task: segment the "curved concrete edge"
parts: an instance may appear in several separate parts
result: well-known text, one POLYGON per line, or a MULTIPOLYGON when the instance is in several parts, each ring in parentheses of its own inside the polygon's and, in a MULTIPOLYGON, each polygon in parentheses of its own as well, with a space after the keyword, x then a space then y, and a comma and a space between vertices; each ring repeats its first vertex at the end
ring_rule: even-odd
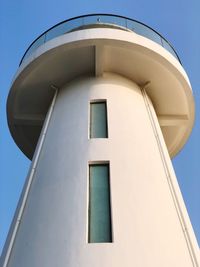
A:
MULTIPOLYGON (((179 95, 181 90, 182 100, 177 98, 177 101, 181 101, 184 102, 187 121, 184 122, 186 126, 181 126, 174 135, 174 139, 167 148, 171 157, 175 156, 181 149, 186 142, 192 130, 194 119, 194 101, 190 83, 186 73, 178 60, 165 49, 156 43, 140 35, 116 29, 89 29, 72 32, 55 38, 41 46, 20 66, 13 80, 12 88, 8 98, 7 108, 8 118, 8 122, 11 133, 18 146, 19 146, 22 141, 27 149, 21 148, 24 153, 30 157, 30 153, 28 153, 30 144, 25 144, 26 140, 21 136, 23 138, 17 137, 12 121, 14 111, 13 106, 16 99, 16 95, 27 73, 30 73, 35 68, 37 68, 37 64, 42 64, 41 61, 44 56, 48 56, 52 51, 59 50, 63 48, 67 50, 77 48, 94 46, 96 50, 95 60, 96 62, 94 71, 96 76, 103 75, 103 72, 116 72, 116 70, 112 70, 112 66, 106 69, 104 65, 107 64, 101 60, 102 47, 111 47, 112 49, 116 47, 127 51, 131 53, 137 50, 138 53, 154 61, 160 68, 164 69, 167 79, 172 76, 171 85, 175 80, 174 86, 179 86, 180 88, 175 88, 179 95)), ((151 93, 154 89, 154 85, 149 84, 146 91, 153 103, 158 116, 159 115, 159 111, 156 106, 156 99, 151 93)), ((138 83, 142 87, 145 85, 144 81, 135 81, 130 75, 130 73, 126 73, 127 70, 124 69, 125 73, 117 73, 123 76, 127 77, 138 83)), ((168 101, 163 97, 162 101, 168 101)), ((156 80, 160 80, 158 76, 156 80)))
MULTIPOLYGON (((78 43, 82 42, 87 42, 89 44, 90 41, 94 42, 100 40, 120 41, 126 44, 127 47, 133 43, 151 50, 171 63, 184 77, 188 83, 191 88, 189 79, 184 69, 180 63, 173 55, 160 45, 153 41, 147 38, 132 32, 116 29, 102 28, 96 28, 92 29, 81 30, 65 34, 54 38, 38 47, 20 66, 15 75, 12 82, 14 82, 17 77, 26 67, 28 65, 37 58, 46 52, 62 45, 67 45, 76 46, 78 41, 78 43)), ((80 45, 85 45, 84 43, 80 45)))

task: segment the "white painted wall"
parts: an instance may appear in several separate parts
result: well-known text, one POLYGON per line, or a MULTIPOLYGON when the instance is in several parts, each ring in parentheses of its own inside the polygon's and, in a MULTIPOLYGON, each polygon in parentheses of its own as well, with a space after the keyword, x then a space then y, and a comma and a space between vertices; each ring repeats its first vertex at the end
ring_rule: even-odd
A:
POLYGON ((144 97, 139 87, 129 80, 113 74, 106 73, 100 78, 81 78, 64 86, 59 92, 42 149, 22 218, 10 257, 8 267, 83 267, 108 267, 112 266, 137 267, 179 267, 199 266, 197 262, 193 262, 197 245, 177 184, 166 147, 159 151, 159 141, 165 146, 151 102, 144 97), (88 163, 92 161, 110 161, 110 169, 111 203, 112 215, 113 243, 87 244, 88 176, 88 163), (89 101, 96 99, 106 99, 108 112, 108 139, 88 139, 89 119, 89 101), (156 139, 145 100, 148 102, 158 135, 158 140, 156 139), (182 226, 185 221, 190 233, 184 233, 182 226), (168 170, 172 180, 172 192, 167 174, 168 170), (173 189, 178 197, 178 202, 173 199, 173 189), (191 244, 187 239, 188 235, 191 239, 191 244), (180 220, 180 210, 183 215, 180 220), (179 203, 178 211, 176 204, 179 203))
POLYGON ((35 141, 38 137, 38 128, 33 126, 39 122, 41 126, 52 96, 51 93, 51 86, 55 85, 60 88, 77 77, 84 76, 102 76, 104 72, 116 73, 133 81, 142 87, 145 84, 149 83, 147 90, 159 118, 159 120, 169 153, 171 157, 177 154, 185 144, 192 130, 194 119, 194 102, 191 85, 183 67, 174 56, 161 46, 147 38, 141 36, 133 32, 122 31, 118 29, 103 28, 87 29, 73 32, 59 36, 49 41, 42 45, 27 58, 19 68, 11 87, 7 103, 7 110, 8 122, 11 133, 16 143, 25 154, 31 159, 35 148, 35 141))

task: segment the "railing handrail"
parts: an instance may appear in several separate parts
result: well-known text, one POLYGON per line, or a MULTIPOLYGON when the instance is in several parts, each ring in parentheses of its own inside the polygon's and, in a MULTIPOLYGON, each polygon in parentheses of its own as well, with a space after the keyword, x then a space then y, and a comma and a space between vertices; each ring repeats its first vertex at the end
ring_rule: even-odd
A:
MULTIPOLYGON (((164 40, 169 46, 173 51, 177 59, 180 63, 181 64, 180 58, 179 57, 172 45, 159 33, 155 30, 149 26, 141 22, 134 19, 128 18, 129 17, 119 15, 102 13, 97 13, 93 14, 90 14, 77 16, 60 22, 55 25, 51 27, 45 31, 34 40, 29 46, 25 52, 20 62, 19 66, 21 65, 28 52, 33 45, 43 36, 44 36, 52 30, 60 25, 74 20, 74 21, 79 19, 82 18, 90 17, 95 16, 105 16, 119 18, 137 23, 140 25, 142 25, 148 29, 153 32, 161 38, 161 42, 160 45, 162 46, 171 53, 167 48, 162 45, 162 40, 164 40)), ((126 29, 132 30, 134 33, 134 31, 126 26, 126 29)), ((113 24, 121 26, 120 25, 116 23, 113 24)), ((140 35, 144 36, 141 34, 140 34, 140 35)), ((44 44, 46 42, 45 40, 44 44)), ((157 43, 155 40, 154 41, 157 43)))

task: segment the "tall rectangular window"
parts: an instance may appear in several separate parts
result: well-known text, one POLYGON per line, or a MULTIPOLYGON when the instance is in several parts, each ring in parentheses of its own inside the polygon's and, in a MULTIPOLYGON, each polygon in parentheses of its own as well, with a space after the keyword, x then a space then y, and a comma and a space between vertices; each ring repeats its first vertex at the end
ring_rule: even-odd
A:
POLYGON ((89 203, 88 226, 88 242, 91 243, 112 242, 112 233, 111 218, 110 195, 109 169, 109 164, 97 164, 93 165, 89 165, 89 203))
POLYGON ((107 110, 106 101, 100 101, 96 102, 91 102, 90 105, 90 138, 108 138, 107 121, 107 110))

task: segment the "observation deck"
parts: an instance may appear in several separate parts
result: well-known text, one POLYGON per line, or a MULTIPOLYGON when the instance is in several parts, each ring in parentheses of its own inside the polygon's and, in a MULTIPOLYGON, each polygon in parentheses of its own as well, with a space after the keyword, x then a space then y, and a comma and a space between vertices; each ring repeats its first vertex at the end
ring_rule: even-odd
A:
POLYGON ((192 129, 194 118, 194 102, 189 80, 181 64, 179 57, 168 41, 157 32, 143 23, 125 17, 105 14, 95 14, 76 17, 59 23, 42 34, 29 46, 22 59, 12 84, 7 104, 8 123, 12 135, 16 143, 27 157, 32 158, 45 118, 56 88, 60 89, 69 82, 82 76, 103 76, 105 72, 111 72, 127 78, 138 84, 141 88, 145 88, 146 92, 153 104, 169 153, 171 157, 178 153, 185 143, 192 129))
POLYGON ((52 27, 43 33, 29 46, 21 60, 20 65, 39 47, 43 44, 54 38, 67 33, 78 30, 89 28, 103 28, 101 27, 110 28, 116 28, 127 31, 131 31, 150 39, 163 47, 168 51, 181 63, 181 62, 176 52, 170 43, 163 37, 157 32, 150 27, 138 21, 125 17, 117 15, 107 14, 92 14, 90 15, 86 15, 73 18, 63 21, 52 27))

